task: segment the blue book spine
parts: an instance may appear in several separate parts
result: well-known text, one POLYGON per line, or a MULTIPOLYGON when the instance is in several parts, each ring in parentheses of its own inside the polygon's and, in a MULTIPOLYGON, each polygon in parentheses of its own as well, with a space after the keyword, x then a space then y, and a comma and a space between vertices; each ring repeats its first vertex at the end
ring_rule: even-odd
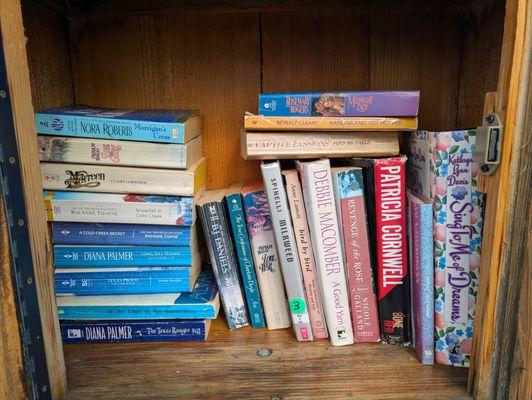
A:
POLYGON ((149 342, 172 341, 202 341, 207 339, 208 332, 210 324, 210 320, 171 320, 167 321, 96 321, 92 322, 70 321, 61 322, 61 334, 64 343, 95 343, 118 342, 149 342))
POLYGON ((418 352, 418 355, 423 364, 434 364, 434 305, 435 301, 434 296, 434 248, 432 232, 433 232, 433 213, 432 204, 420 204, 420 230, 422 234, 420 236, 420 263, 422 312, 420 341, 418 343, 421 347, 418 352))
POLYGON ((107 267, 122 266, 134 266, 138 267, 145 266, 188 266, 192 265, 192 252, 190 247, 168 247, 146 246, 80 246, 54 245, 54 267, 96 267, 103 266, 107 267))
POLYGON ((150 225, 114 224, 82 223, 52 222, 52 239, 54 244, 72 244, 115 245, 174 246, 191 246, 191 228, 179 226, 150 225))
POLYGON ((226 200, 229 212, 234 242, 236 249, 246 298, 252 326, 254 328, 261 328, 265 327, 265 320, 252 255, 249 239, 247 232, 246 225, 241 196, 238 192, 227 196, 226 200))
POLYGON ((142 306, 134 305, 130 306, 124 305, 90 306, 68 306, 58 305, 58 314, 60 320, 75 320, 79 319, 86 320, 125 319, 131 320, 148 319, 214 319, 217 315, 217 309, 215 305, 207 304, 192 304, 179 307, 175 307, 168 305, 152 305, 142 306))
POLYGON ((160 122, 124 119, 120 119, 72 115, 67 115, 60 113, 37 113, 35 116, 35 122, 39 134, 68 136, 105 139, 112 139, 166 143, 172 143, 183 144, 185 139, 184 124, 172 122, 160 122))
POLYGON ((194 276, 190 268, 178 268, 165 267, 161 268, 152 268, 92 269, 56 269, 54 277, 56 294, 65 295, 108 295, 131 294, 167 293, 176 292, 188 292, 192 289, 194 276))

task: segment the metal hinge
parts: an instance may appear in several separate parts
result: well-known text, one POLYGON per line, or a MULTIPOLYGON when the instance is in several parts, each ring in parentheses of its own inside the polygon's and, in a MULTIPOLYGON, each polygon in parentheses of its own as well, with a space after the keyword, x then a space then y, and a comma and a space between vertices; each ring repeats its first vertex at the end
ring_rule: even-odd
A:
POLYGON ((497 113, 490 113, 484 116, 482 126, 477 127, 474 158, 479 164, 480 168, 480 172, 486 175, 490 175, 494 173, 500 163, 501 151, 501 146, 503 134, 503 124, 497 113))

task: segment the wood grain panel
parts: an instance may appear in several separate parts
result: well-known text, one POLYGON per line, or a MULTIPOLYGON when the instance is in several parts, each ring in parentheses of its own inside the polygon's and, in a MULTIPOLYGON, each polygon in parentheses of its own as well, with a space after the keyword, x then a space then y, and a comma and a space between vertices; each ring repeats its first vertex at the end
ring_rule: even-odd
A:
POLYGON ((200 109, 204 116, 203 139, 204 154, 207 158, 207 187, 211 189, 226 187, 235 182, 260 176, 257 162, 244 161, 240 156, 239 133, 243 126, 243 111, 256 109, 258 94, 260 90, 259 18, 257 14, 230 14, 222 16, 201 14, 197 15, 186 15, 130 17, 122 19, 84 20, 74 20, 72 28, 73 33, 72 56, 74 67, 75 95, 77 103, 108 107, 137 108, 185 108, 200 109))
POLYGON ((34 121, 34 112, 31 101, 31 93, 29 72, 26 51, 24 31, 19 0, 1 0, 0 5, 0 23, 13 116, 18 153, 13 155, 20 166, 24 191, 26 212, 35 276, 35 282, 39 299, 39 307, 42 324, 44 344, 52 395, 53 399, 62 399, 66 390, 66 376, 62 344, 59 329, 53 284, 53 275, 51 251, 49 242, 44 204, 42 197, 42 186, 40 176, 37 145, 34 121))
POLYGON ((366 12, 349 9, 328 9, 316 11, 273 13, 262 13, 263 69, 263 92, 290 91, 320 91, 369 89, 368 57, 369 53, 369 27, 366 12))
POLYGON ((432 10, 383 9, 371 10, 370 19, 370 88, 384 90, 419 89, 421 93, 419 116, 419 128, 431 130, 447 130, 455 128, 460 74, 461 46, 463 22, 463 14, 441 9, 432 10))
POLYGON ((23 2, 23 18, 27 39, 27 50, 33 105, 35 110, 39 111, 43 109, 74 104, 74 99, 69 48, 68 27, 66 19, 63 15, 53 11, 37 2, 31 0, 23 2))
POLYGON ((272 331, 247 328, 229 332, 224 322, 217 320, 213 326, 207 342, 140 344, 65 345, 70 389, 68 399, 118 399, 268 399, 276 397, 283 399, 426 399, 436 397, 440 399, 469 399, 466 384, 466 370, 441 366, 422 366, 411 349, 379 344, 357 344, 352 346, 332 347, 327 340, 310 343, 297 343, 291 329, 272 331), (262 348, 269 348, 274 352, 268 357, 259 357, 256 352, 262 348))
POLYGON ((0 189, 0 296, 0 398, 5 399, 27 399, 27 394, 26 377, 24 369, 21 339, 18 322, 15 300, 14 285, 12 273, 11 257, 8 228, 4 204, 2 197, 4 195, 0 189))

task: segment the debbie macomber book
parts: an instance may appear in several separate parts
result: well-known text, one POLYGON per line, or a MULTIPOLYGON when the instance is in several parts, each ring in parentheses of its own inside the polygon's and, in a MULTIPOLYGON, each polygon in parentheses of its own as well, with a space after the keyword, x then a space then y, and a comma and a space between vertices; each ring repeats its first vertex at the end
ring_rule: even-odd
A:
POLYGON ((290 217, 288 205, 280 164, 277 162, 263 163, 261 167, 270 209, 274 234, 281 266, 294 330, 298 341, 312 341, 313 337, 306 297, 296 245, 294 232, 290 217))
POLYGON ((69 136, 102 139, 113 139, 165 143, 185 143, 201 133, 201 117, 197 111, 185 110, 130 110, 97 108, 78 105, 67 107, 45 110, 35 114, 36 129, 39 134, 69 136))
POLYGON ((201 135, 184 144, 167 144, 127 141, 118 141, 111 139, 92 139, 55 136, 38 136, 40 162, 52 162, 86 164, 114 165, 125 166, 157 168, 186 169, 190 167, 202 157, 202 142, 201 135))
POLYGON ((246 223, 244 213, 241 193, 242 183, 236 183, 226 190, 225 197, 235 245, 239 262, 243 285, 245 293, 252 326, 254 328, 263 328, 266 324, 253 259, 250 243, 246 227, 246 223))
POLYGON ((410 159, 409 186, 422 196, 433 201, 435 289, 435 361, 441 364, 468 367, 470 363, 474 320, 476 308, 483 221, 483 212, 485 196, 478 189, 477 177, 480 166, 474 161, 474 147, 477 133, 473 130, 442 132, 415 132, 409 135, 406 145, 410 159))
POLYGON ((325 92, 262 94, 259 95, 259 113, 265 116, 300 116, 339 117, 343 116, 354 117, 364 116, 373 117, 415 117, 418 113, 420 91, 347 91, 345 92, 325 92))
POLYGON ((202 158, 187 170, 143 168, 111 166, 53 163, 40 163, 43 188, 47 190, 60 190, 117 193, 131 192, 140 194, 190 196, 194 196, 204 188, 206 181, 206 159, 202 158))
POLYGON ((353 344, 354 340, 353 331, 349 308, 348 292, 341 241, 338 225, 331 174, 330 164, 328 158, 315 161, 305 162, 297 162, 297 167, 300 173, 305 205, 309 221, 310 232, 319 275, 328 330, 332 345, 337 346, 353 344))
POLYGON ((220 292, 228 326, 230 330, 240 328, 249 325, 248 317, 238 274, 238 268, 230 233, 229 223, 225 210, 224 197, 224 190, 206 191, 198 200, 197 205, 213 269, 220 292))
POLYGON ((120 194, 44 191, 43 196, 45 203, 48 221, 108 223, 124 223, 164 225, 191 226, 195 220, 196 215, 193 197, 140 195, 136 194, 120 194))
POLYGON ((125 320, 111 321, 62 321, 60 326, 63 343, 101 343, 124 342, 151 342, 174 341, 203 341, 207 339, 211 323, 210 319, 201 319, 185 320, 173 319, 175 320, 143 321, 129 321, 125 320))

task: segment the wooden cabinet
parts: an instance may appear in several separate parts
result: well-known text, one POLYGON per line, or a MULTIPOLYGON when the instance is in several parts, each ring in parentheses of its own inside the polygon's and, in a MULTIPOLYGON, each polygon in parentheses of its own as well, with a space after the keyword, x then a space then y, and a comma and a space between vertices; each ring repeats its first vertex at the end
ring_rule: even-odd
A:
MULTIPOLYGON (((93 398, 440 398, 492 398, 507 392, 511 382, 513 393, 529 391, 524 375, 505 374, 504 365, 528 369, 526 352, 512 358, 513 347, 526 351, 526 336, 521 333, 516 344, 504 338, 515 335, 517 323, 512 307, 519 305, 519 293, 527 293, 527 275, 523 241, 527 231, 530 170, 524 167, 530 158, 528 143, 531 127, 525 128, 530 67, 530 0, 486 1, 459 0, 343 1, 292 0, 285 2, 275 1, 81 0, 3 0, 0 4, 0 23, 7 81, 5 101, 9 101, 14 131, 2 133, 16 142, 16 151, 3 157, 12 157, 22 179, 17 188, 23 190, 25 218, 18 224, 30 245, 42 330, 42 340, 47 362, 48 384, 24 389, 31 371, 22 367, 21 341, 17 339, 16 296, 10 279, 1 279, 0 337, 0 357, 7 372, 0 372, 1 394, 6 398, 30 396, 32 389, 42 397, 93 398), (242 160, 238 148, 243 111, 257 111, 257 94, 263 91, 369 89, 421 89, 420 128, 437 130, 479 126, 485 107, 499 113, 505 122, 502 160, 498 171, 481 182, 488 195, 485 222, 478 309, 472 367, 468 370, 421 366, 409 349, 380 345, 358 345, 337 349, 326 343, 298 344, 289 331, 244 330, 228 333, 222 320, 216 321, 207 343, 62 346, 58 331, 48 233, 42 199, 33 111, 74 103, 123 108, 198 108, 204 115, 204 153, 208 160, 208 188, 213 189, 259 175, 258 162, 242 160), (257 353, 262 348, 272 349, 272 354, 261 358, 257 353), (485 106, 485 94, 496 91, 497 95, 485 106)), ((8 277, 18 267, 8 260, 7 222, 3 218, 3 275, 8 277)), ((519 315, 526 314, 529 306, 524 295, 519 315)))

